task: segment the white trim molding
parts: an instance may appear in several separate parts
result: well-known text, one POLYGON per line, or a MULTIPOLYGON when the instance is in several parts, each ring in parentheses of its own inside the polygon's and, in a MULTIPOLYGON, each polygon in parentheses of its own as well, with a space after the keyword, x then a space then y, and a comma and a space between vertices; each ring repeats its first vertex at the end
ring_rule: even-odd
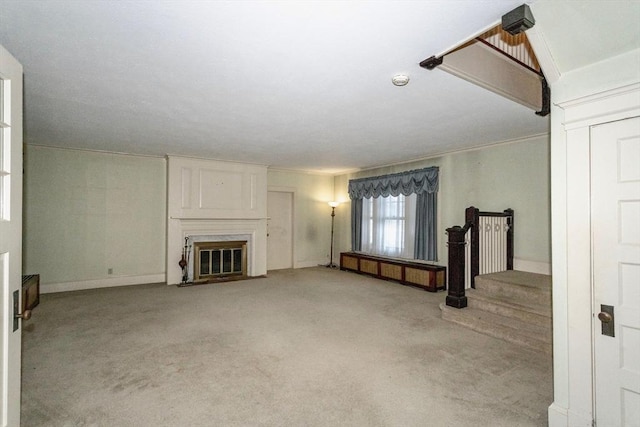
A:
POLYGON ((320 266, 323 266, 328 263, 326 259, 317 259, 319 260, 311 261, 303 261, 297 262, 294 264, 294 268, 298 269, 299 268, 308 268, 320 266))
POLYGON ((136 285, 156 283, 165 283, 166 273, 161 273, 157 274, 136 276, 124 276, 102 279, 69 282, 53 283, 44 283, 40 285, 40 292, 43 294, 72 291, 93 289, 113 287, 136 285))
POLYGON ((547 262, 543 262, 514 258, 514 270, 547 275, 551 275, 551 264, 547 262))
POLYGON ((636 83, 611 90, 586 96, 573 100, 559 103, 558 106, 564 110, 564 120, 563 124, 566 131, 587 127, 593 125, 615 121, 640 115, 640 107, 638 104, 638 94, 640 91, 640 83, 636 83))

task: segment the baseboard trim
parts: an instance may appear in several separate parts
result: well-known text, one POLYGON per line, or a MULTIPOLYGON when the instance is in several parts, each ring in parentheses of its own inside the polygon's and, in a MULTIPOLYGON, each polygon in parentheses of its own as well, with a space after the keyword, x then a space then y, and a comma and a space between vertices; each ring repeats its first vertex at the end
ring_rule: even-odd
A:
POLYGON ((543 262, 532 261, 514 258, 514 270, 516 270, 547 275, 551 275, 551 264, 543 262))
POLYGON ((45 283, 40 285, 40 292, 43 294, 50 293, 63 292, 92 289, 143 284, 154 283, 166 283, 166 273, 159 274, 137 276, 123 276, 111 278, 69 282, 53 283, 45 283))
MULTIPOLYGON (((298 269, 299 268, 303 268, 316 267, 318 266, 327 264, 329 262, 326 260, 318 260, 314 261, 310 261, 296 262, 294 268, 298 269)), ((338 264, 338 262, 334 261, 334 263, 338 264)))
POLYGON ((572 410, 567 410, 567 426, 574 427, 591 427, 594 425, 594 421, 591 416, 591 414, 579 413, 572 410))
POLYGON ((568 413, 567 409, 559 406, 555 403, 552 403, 548 409, 548 423, 549 427, 568 427, 568 413))

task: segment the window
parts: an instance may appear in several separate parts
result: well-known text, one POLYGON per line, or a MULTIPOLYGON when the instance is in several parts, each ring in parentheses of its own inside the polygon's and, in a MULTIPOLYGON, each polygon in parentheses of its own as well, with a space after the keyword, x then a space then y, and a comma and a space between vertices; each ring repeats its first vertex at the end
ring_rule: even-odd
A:
POLYGON ((10 201, 11 179, 10 167, 11 167, 11 137, 8 113, 10 111, 8 105, 10 93, 7 89, 9 82, 0 78, 0 220, 10 220, 10 201))
POLYGON ((368 253, 414 259, 416 195, 405 196, 401 194, 396 197, 392 196, 363 199, 362 216, 362 239, 361 250, 368 253))
POLYGON ((349 180, 348 190, 351 201, 351 236, 352 250, 375 254, 430 261, 437 261, 437 237, 436 233, 437 219, 437 197, 439 168, 434 166, 427 168, 374 177, 349 180))

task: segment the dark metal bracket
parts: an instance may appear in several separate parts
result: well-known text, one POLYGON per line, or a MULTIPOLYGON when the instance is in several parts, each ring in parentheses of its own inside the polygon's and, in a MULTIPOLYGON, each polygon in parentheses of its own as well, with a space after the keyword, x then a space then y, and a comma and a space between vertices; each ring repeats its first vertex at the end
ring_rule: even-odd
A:
POLYGON ((431 70, 435 68, 443 63, 443 58, 444 56, 438 58, 434 56, 432 56, 424 60, 419 63, 420 66, 429 70, 431 70))
POLYGON ((542 106, 540 111, 535 112, 535 114, 543 117, 550 114, 550 109, 551 99, 550 88, 546 79, 543 74, 542 76, 541 82, 542 88, 542 106))

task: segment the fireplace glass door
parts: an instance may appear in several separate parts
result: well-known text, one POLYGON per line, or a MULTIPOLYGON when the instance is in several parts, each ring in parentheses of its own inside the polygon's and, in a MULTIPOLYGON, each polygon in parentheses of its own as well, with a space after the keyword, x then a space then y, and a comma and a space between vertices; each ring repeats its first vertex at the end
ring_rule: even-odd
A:
POLYGON ((194 281, 200 281, 226 277, 227 276, 246 276, 246 241, 233 241, 229 242, 196 242, 195 247, 195 252, 194 281))

